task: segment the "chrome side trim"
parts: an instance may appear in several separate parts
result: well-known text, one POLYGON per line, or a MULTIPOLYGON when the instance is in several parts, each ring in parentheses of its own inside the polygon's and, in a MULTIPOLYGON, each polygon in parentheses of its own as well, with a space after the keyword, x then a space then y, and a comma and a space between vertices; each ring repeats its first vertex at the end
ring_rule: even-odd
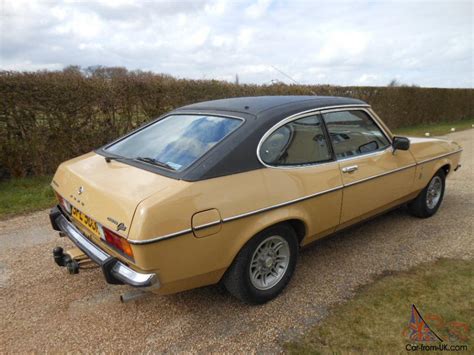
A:
POLYGON ((241 214, 225 218, 223 220, 224 223, 227 222, 246 217, 252 215, 264 212, 285 206, 289 205, 309 199, 329 193, 335 191, 339 190, 343 188, 343 185, 337 187, 326 190, 316 193, 295 199, 274 205, 241 214))
POLYGON ((462 152, 464 150, 462 149, 456 150, 458 151, 448 153, 432 158, 427 159, 422 161, 411 164, 404 167, 399 168, 386 172, 372 176, 352 182, 353 183, 345 184, 344 187, 352 186, 362 182, 363 182, 380 177, 393 173, 407 169, 426 163, 432 161, 451 155, 462 152))
POLYGON ((418 164, 414 163, 403 167, 394 169, 390 171, 375 175, 365 178, 346 184, 344 184, 344 187, 348 187, 351 186, 364 182, 381 177, 387 175, 394 173, 411 168, 416 166, 418 164))
POLYGON ((427 159, 417 162, 417 165, 423 164, 428 162, 442 158, 448 156, 453 155, 459 153, 463 151, 462 147, 461 149, 458 150, 453 152, 448 153, 435 157, 427 159))
POLYGON ((356 155, 358 156, 353 156, 342 158, 337 160, 337 162, 343 162, 347 161, 354 160, 361 158, 369 157, 374 156, 381 155, 387 152, 393 152, 393 147, 390 145, 383 149, 368 153, 364 154, 356 155))
POLYGON ((168 234, 150 239, 144 240, 137 240, 129 239, 127 240, 130 244, 139 245, 147 244, 172 238, 187 234, 192 232, 192 228, 188 228, 180 231, 168 234))
MULTIPOLYGON (((309 199, 342 189, 343 187, 342 185, 337 187, 326 190, 320 192, 284 202, 279 204, 266 207, 256 210, 247 212, 242 214, 236 215, 222 219, 222 221, 217 221, 201 225, 193 229, 201 229, 215 225, 220 223, 224 223, 232 221, 249 216, 285 206, 289 205, 309 199)), ((129 244, 141 245, 148 244, 172 238, 187 234, 192 232, 192 229, 186 229, 177 232, 154 238, 145 240, 134 240, 128 239, 129 244)))
MULTIPOLYGON (((418 162, 386 172, 372 176, 343 185, 313 194, 291 200, 274 205, 251 211, 242 214, 236 215, 222 219, 222 221, 216 221, 201 225, 193 229, 202 229, 221 223, 225 223, 256 214, 272 210, 319 196, 351 186, 387 175, 411 168, 421 164, 451 155, 462 152, 463 148, 459 150, 428 159, 418 162)), ((146 240, 127 240, 131 244, 135 244, 140 245, 147 244, 180 236, 186 234, 191 233, 192 229, 186 229, 177 232, 146 240)), ((359 157, 365 157, 368 155, 358 156, 359 157)), ((378 154, 381 152, 376 152, 373 154, 378 154)))
MULTIPOLYGON (((77 227, 67 220, 65 216, 59 215, 55 220, 56 225, 64 232, 69 239, 93 261, 101 266, 108 260, 112 257, 111 256, 84 236, 77 227)), ((159 282, 156 273, 141 273, 134 270, 117 260, 111 271, 112 276, 126 284, 136 287, 148 287, 154 285, 154 287, 159 287, 159 282)))
POLYGON ((220 224, 223 222, 220 220, 216 221, 215 221, 204 224, 194 227, 193 226, 193 230, 198 230, 210 227, 216 225, 220 224))

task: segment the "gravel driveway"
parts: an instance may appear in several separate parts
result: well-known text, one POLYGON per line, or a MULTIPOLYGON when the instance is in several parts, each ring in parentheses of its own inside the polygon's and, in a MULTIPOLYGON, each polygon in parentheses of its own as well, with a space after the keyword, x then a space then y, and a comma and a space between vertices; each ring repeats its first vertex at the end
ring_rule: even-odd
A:
POLYGON ((87 270, 73 276, 55 265, 50 253, 54 246, 66 244, 50 228, 46 211, 0 222, 0 309, 1 315, 0 352, 53 351, 165 351, 169 352, 184 351, 247 351, 270 352, 281 350, 281 343, 299 334, 325 316, 329 307, 351 296, 356 288, 388 270, 401 270, 439 257, 474 258, 474 238, 473 145, 474 129, 449 135, 464 146, 461 169, 448 179, 445 200, 437 215, 430 219, 422 220, 410 217, 404 209, 399 209, 357 227, 316 243, 302 252, 294 278, 284 293, 274 301, 262 306, 247 306, 232 298, 215 286, 198 289, 170 296, 150 296, 125 304, 120 303, 118 296, 129 288, 122 286, 110 286, 106 284, 99 269, 87 270))

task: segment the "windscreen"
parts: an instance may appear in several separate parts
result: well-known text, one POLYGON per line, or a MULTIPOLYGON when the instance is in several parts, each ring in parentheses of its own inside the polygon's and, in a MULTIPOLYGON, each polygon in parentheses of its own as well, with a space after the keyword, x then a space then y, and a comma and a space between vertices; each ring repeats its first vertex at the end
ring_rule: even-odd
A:
POLYGON ((106 151, 123 157, 145 161, 166 167, 172 170, 183 170, 197 160, 239 126, 242 120, 224 117, 201 115, 171 115, 146 127, 110 146, 105 149, 106 151))

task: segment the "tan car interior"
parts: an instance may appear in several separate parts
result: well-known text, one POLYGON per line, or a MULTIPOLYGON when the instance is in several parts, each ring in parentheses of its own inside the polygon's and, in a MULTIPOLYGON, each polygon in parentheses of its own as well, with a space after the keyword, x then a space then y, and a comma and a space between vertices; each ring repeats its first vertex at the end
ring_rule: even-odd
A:
POLYGON ((326 140, 320 126, 300 124, 295 121, 290 125, 293 130, 290 143, 286 151, 284 162, 290 164, 314 162, 320 162, 332 159, 326 143, 326 140), (308 142, 312 142, 314 144, 308 144, 308 142))

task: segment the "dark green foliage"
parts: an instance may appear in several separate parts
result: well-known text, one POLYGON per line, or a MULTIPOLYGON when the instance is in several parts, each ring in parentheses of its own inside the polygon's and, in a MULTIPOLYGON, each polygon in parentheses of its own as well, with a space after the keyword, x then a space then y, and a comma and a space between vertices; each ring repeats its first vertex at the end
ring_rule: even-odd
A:
POLYGON ((77 67, 69 67, 62 71, 14 72, 0 71, 0 177, 39 175, 52 173, 60 162, 89 151, 174 108, 194 102, 229 97, 263 95, 308 95, 313 91, 320 95, 345 96, 359 98, 368 102, 391 128, 444 121, 455 121, 474 117, 474 89, 442 89, 407 87, 353 87, 278 85, 239 85, 211 80, 181 80, 165 75, 115 68, 96 67, 83 70, 77 67))

